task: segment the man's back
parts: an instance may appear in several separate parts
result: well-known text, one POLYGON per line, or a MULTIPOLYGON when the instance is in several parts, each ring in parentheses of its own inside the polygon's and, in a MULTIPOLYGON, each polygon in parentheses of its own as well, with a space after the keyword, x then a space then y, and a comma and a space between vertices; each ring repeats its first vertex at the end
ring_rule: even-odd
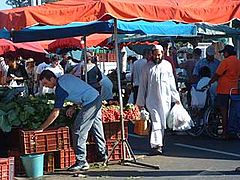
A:
POLYGON ((136 61, 133 63, 133 68, 132 72, 133 70, 132 74, 133 78, 132 76, 133 81, 133 85, 135 86, 139 86, 140 80, 141 75, 143 66, 147 63, 147 60, 145 59, 140 59, 136 61))

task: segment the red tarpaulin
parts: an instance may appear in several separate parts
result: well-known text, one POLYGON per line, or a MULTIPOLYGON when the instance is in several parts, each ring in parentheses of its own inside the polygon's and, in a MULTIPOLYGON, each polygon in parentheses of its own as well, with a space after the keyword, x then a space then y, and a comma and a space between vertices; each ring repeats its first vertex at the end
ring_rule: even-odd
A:
POLYGON ((240 18, 240 0, 80 0, 64 0, 53 3, 32 7, 19 8, 0 11, 0 28, 6 27, 8 29, 12 29, 18 30, 25 27, 38 24, 59 25, 63 25, 72 22, 84 22, 98 20, 106 20, 112 18, 112 17, 123 20, 132 20, 141 19, 153 21, 160 21, 173 20, 190 23, 197 22, 204 22, 216 24, 227 22, 235 18, 240 18))
POLYGON ((8 40, 4 39, 0 39, 0 55, 10 51, 14 51, 22 49, 24 50, 31 51, 39 53, 45 53, 45 51, 43 47, 38 43, 34 42, 20 43, 14 43, 8 40))
MULTIPOLYGON (((52 52, 54 52, 59 48, 84 48, 83 44, 81 44, 81 38, 83 37, 74 37, 70 38, 66 38, 58 39, 49 43, 48 47, 47 49, 52 52)), ((103 47, 104 46, 107 44, 107 41, 110 36, 113 36, 110 34, 93 34, 86 37, 86 43, 87 47, 90 47, 95 46, 93 47, 99 46, 103 47)))

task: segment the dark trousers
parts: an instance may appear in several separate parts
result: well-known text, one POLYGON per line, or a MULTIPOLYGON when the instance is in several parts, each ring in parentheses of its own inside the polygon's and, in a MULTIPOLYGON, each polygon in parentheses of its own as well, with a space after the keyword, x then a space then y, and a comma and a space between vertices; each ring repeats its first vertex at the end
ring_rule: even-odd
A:
POLYGON ((135 105, 136 103, 138 92, 139 86, 134 86, 133 89, 134 103, 135 105))

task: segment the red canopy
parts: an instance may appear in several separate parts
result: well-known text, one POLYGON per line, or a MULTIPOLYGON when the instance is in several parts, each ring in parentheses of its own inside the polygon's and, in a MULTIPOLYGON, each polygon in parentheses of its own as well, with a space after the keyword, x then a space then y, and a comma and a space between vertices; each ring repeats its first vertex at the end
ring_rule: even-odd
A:
POLYGON ((0 55, 10 51, 15 51, 19 49, 19 50, 22 49, 29 51, 37 52, 40 53, 46 53, 42 46, 38 43, 34 42, 20 43, 14 43, 8 40, 4 39, 0 39, 0 55))
POLYGON ((80 0, 64 0, 53 3, 32 7, 19 8, 8 10, 0 11, 0 28, 6 27, 6 28, 10 29, 14 28, 16 30, 37 24, 62 25, 72 22, 82 22, 98 20, 106 20, 112 18, 112 17, 123 20, 132 20, 141 19, 153 21, 160 21, 173 20, 190 23, 197 22, 205 22, 215 24, 224 23, 236 18, 240 18, 240 0, 80 0))
MULTIPOLYGON (((81 38, 83 37, 74 37, 70 38, 66 38, 58 39, 49 43, 48 46, 48 50, 52 52, 55 52, 57 48, 84 48, 83 44, 81 44, 81 38)), ((95 46, 100 46, 102 47, 106 45, 107 43, 108 38, 112 35, 110 34, 93 34, 88 36, 87 35, 86 42, 87 47, 93 47, 91 46, 97 47, 95 46)))

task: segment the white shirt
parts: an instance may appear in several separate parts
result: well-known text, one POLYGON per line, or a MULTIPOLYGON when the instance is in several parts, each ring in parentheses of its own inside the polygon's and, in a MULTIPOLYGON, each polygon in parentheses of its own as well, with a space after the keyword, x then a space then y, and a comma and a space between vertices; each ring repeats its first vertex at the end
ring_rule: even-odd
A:
POLYGON ((43 62, 41 63, 37 66, 36 72, 37 74, 41 74, 43 70, 44 70, 49 66, 51 65, 44 63, 46 62, 43 62))
POLYGON ((143 66, 147 63, 147 60, 145 59, 140 59, 136 61, 133 63, 132 69, 133 83, 134 86, 139 86, 140 82, 140 78, 142 71, 143 66))
POLYGON ((55 74, 57 78, 63 75, 64 73, 64 72, 63 68, 59 65, 55 67, 51 66, 46 67, 46 70, 50 70, 51 71, 55 74))

